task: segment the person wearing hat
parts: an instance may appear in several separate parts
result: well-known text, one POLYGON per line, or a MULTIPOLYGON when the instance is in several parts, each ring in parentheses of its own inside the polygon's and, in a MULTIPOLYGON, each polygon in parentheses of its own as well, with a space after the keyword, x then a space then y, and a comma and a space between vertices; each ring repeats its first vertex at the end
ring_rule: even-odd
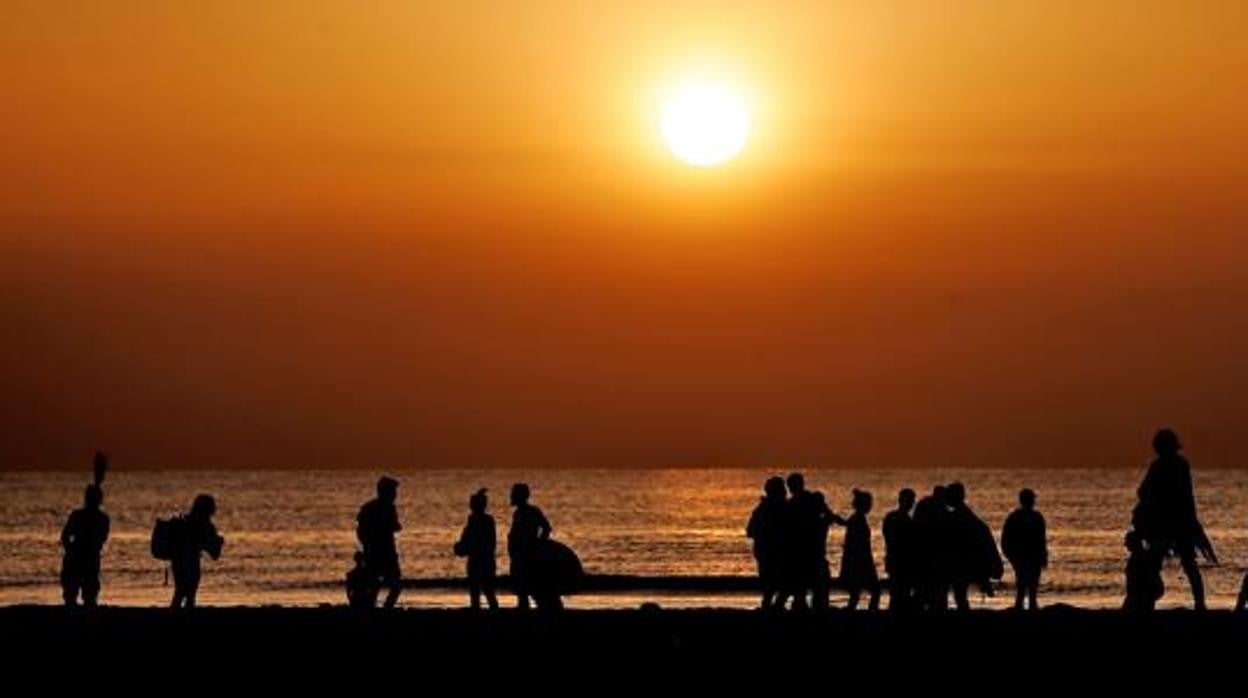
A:
POLYGON ((481 488, 469 498, 470 515, 458 541, 453 548, 456 556, 467 557, 467 576, 469 587, 471 609, 480 610, 481 595, 485 596, 490 610, 497 610, 498 604, 494 589, 496 573, 496 528, 494 518, 487 513, 488 501, 485 488, 481 488))
POLYGON ((398 481, 385 475, 377 483, 377 497, 362 506, 357 517, 357 538, 362 546, 365 566, 375 578, 380 586, 389 589, 383 607, 394 608, 400 595, 402 578, 398 557, 395 534, 401 530, 396 505, 398 481))

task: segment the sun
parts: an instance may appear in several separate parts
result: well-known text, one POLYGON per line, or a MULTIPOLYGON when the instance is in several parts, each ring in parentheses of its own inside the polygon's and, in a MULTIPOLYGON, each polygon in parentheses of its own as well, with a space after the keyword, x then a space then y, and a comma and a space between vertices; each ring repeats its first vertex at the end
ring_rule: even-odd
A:
POLYGON ((691 82, 679 86, 664 99, 661 108, 660 130, 664 141, 669 149, 678 159, 692 166, 707 168, 724 164, 740 154, 747 144, 751 126, 750 113, 741 94, 727 85, 713 82, 691 82))

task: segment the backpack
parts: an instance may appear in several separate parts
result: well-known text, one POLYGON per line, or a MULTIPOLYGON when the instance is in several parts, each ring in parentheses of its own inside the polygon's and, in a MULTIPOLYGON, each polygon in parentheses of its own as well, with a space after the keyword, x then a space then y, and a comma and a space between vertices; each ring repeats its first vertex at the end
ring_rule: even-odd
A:
POLYGON ((172 560, 181 546, 182 530, 184 526, 184 520, 180 515, 166 519, 157 519, 153 528, 150 545, 152 556, 159 560, 172 560))

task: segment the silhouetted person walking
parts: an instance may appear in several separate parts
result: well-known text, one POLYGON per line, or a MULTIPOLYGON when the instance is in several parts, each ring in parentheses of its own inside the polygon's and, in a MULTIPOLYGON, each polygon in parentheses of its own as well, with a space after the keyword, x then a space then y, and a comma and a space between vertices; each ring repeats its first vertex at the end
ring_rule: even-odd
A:
POLYGON ((868 492, 855 489, 853 493, 852 505, 854 512, 847 520, 840 572, 841 582, 849 592, 848 609, 853 610, 857 608, 862 591, 870 593, 869 610, 874 611, 879 609, 880 586, 871 547, 871 533, 867 516, 871 511, 873 503, 872 495, 868 492))
POLYGON ((1046 523, 1042 514, 1035 509, 1036 494, 1030 489, 1022 489, 1019 494, 1020 507, 1008 516, 1003 527, 1001 539, 1003 552, 1015 571, 1016 583, 1015 609, 1023 611, 1025 598, 1029 603, 1031 610, 1036 610, 1038 590, 1041 573, 1048 562, 1046 523))
POLYGON ((974 512, 966 502, 965 487, 960 483, 952 483, 946 487, 946 496, 949 507, 950 537, 950 583, 958 611, 969 610, 968 588, 974 584, 990 597, 993 593, 992 581, 1003 577, 1003 564, 990 528, 974 512))
POLYGON ((530 607, 530 598, 533 594, 530 588, 532 563, 537 549, 538 542, 548 539, 551 533, 551 525, 540 509, 528 503, 532 492, 526 483, 516 483, 511 487, 510 500, 515 509, 508 537, 508 549, 511 583, 517 598, 518 608, 526 609, 530 607))
POLYGON ((485 488, 481 488, 469 498, 470 515, 458 541, 455 545, 455 554, 467 558, 467 573, 471 608, 479 610, 481 595, 485 595, 490 610, 496 610, 498 606, 495 590, 496 566, 496 527, 494 518, 487 513, 488 501, 485 488))
POLYGON ((920 609, 930 611, 947 610, 952 550, 950 540, 950 512, 947 502, 946 488, 942 485, 936 485, 930 494, 919 501, 915 507, 913 519, 915 527, 918 552, 915 558, 916 564, 917 604, 920 609))
POLYGON ((817 609, 827 609, 829 604, 830 571, 827 556, 827 535, 831 523, 844 524, 845 520, 836 515, 828 506, 822 493, 806 489, 802 474, 794 471, 786 480, 789 489, 787 534, 790 540, 786 555, 790 566, 789 574, 795 609, 806 608, 806 594, 810 594, 810 607, 817 609))
POLYGON ((761 608, 768 609, 775 605, 783 608, 786 595, 785 553, 787 526, 786 490, 784 480, 779 477, 771 477, 765 483, 763 496, 751 515, 746 528, 746 535, 753 540, 753 553, 756 560, 762 593, 761 608))
POLYGON ((223 538, 217 531, 212 521, 216 511, 215 499, 211 495, 201 494, 196 497, 188 514, 176 520, 175 539, 170 563, 175 587, 171 604, 173 608, 193 608, 196 604, 197 593, 201 579, 201 553, 207 552, 213 560, 219 559, 224 542, 223 538))
POLYGON ((377 580, 380 586, 389 589, 383 607, 394 608, 401 593, 402 578, 395 536, 401 529, 396 507, 398 480, 383 475, 376 485, 377 497, 363 505, 357 514, 357 537, 363 549, 364 565, 377 580))
POLYGON ((1130 531, 1125 536, 1124 543, 1129 553, 1128 561, 1125 569, 1126 583, 1126 594, 1122 608, 1127 611, 1151 611, 1155 609, 1156 603, 1164 593, 1164 585, 1161 574, 1164 553, 1148 549, 1148 544, 1138 532, 1130 531))
POLYGON ((1190 582, 1194 605, 1197 610, 1205 610, 1205 596, 1203 580, 1196 558, 1198 550, 1209 562, 1216 564, 1217 559, 1212 546, 1198 518, 1190 465, 1180 453, 1182 447, 1176 433, 1168 428, 1157 432, 1153 440, 1153 446, 1156 456, 1138 490, 1138 504, 1133 515, 1135 531, 1145 540, 1149 547, 1162 555, 1174 554, 1179 557, 1184 572, 1190 582))
POLYGON ((62 530, 60 540, 64 553, 60 577, 64 601, 67 606, 76 606, 80 593, 83 606, 92 607, 97 605, 100 588, 101 553, 110 533, 110 519, 102 510, 103 492, 99 484, 89 484, 84 490, 83 507, 72 511, 62 530))
POLYGON ((901 611, 910 610, 914 604, 915 582, 918 548, 916 525, 911 515, 917 498, 913 489, 905 488, 898 493, 898 507, 885 516, 882 527, 885 546, 885 564, 889 587, 889 609, 901 611))

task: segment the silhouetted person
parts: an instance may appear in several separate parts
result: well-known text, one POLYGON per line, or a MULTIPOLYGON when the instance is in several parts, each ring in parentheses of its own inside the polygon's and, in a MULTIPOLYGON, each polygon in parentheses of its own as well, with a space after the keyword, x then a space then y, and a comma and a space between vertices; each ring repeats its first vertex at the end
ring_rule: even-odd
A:
POLYGON ((1148 544, 1137 531, 1129 531, 1125 537, 1124 543, 1129 552, 1128 560, 1125 571, 1126 579, 1126 595, 1123 606, 1125 611, 1151 611, 1155 609, 1156 603, 1164 594, 1164 585, 1161 573, 1164 553, 1149 549, 1148 544))
POLYGON ((551 531, 551 525, 540 509, 528 503, 531 495, 529 486, 524 483, 516 483, 511 487, 510 500, 515 509, 508 537, 508 551, 512 586, 517 598, 518 608, 528 609, 533 591, 530 587, 530 571, 538 542, 549 538, 551 531))
POLYGON ((930 494, 919 501, 915 507, 913 519, 915 527, 918 552, 916 556, 916 599, 918 607, 923 610, 938 611, 947 609, 950 574, 950 513, 948 505, 946 488, 942 485, 936 485, 930 494))
POLYGON ((806 607, 806 597, 809 592, 811 608, 826 609, 829 604, 830 571, 827 556, 827 537, 829 526, 834 523, 843 524, 844 520, 829 508, 822 493, 806 489, 802 473, 793 472, 786 480, 790 494, 788 502, 787 533, 789 540, 787 551, 788 572, 794 608, 798 609, 806 607))
POLYGON ((990 528, 974 512, 966 502, 965 487, 960 483, 952 483, 946 487, 946 496, 949 507, 949 530, 950 572, 949 579, 956 606, 959 611, 969 610, 968 588, 973 584, 977 586, 987 595, 993 595, 992 580, 999 579, 1003 576, 1003 564, 990 528))
POLYGON ((201 494, 196 497, 188 514, 178 519, 176 541, 170 563, 174 581, 174 592, 171 604, 173 608, 193 608, 196 604, 196 597, 201 578, 201 553, 207 552, 213 560, 219 559, 224 542, 223 537, 218 533, 212 520, 216 510, 215 500, 211 495, 201 494))
POLYGON ((487 513, 488 500, 485 488, 481 488, 469 498, 470 515, 458 541, 455 546, 456 555, 467 558, 467 576, 469 587, 471 609, 480 609, 481 594, 485 595, 490 610, 496 610, 498 606, 495 590, 496 566, 496 528, 494 518, 487 513))
POLYGON ((898 493, 898 507, 885 516, 882 527, 885 546, 885 567, 888 577, 890 610, 909 610, 913 605, 914 599, 918 549, 916 525, 911 515, 917 497, 912 489, 904 488, 898 493))
POLYGON ((874 611, 879 609, 880 586, 871 547, 871 533, 867 516, 872 509, 873 501, 872 495, 868 492, 855 489, 853 493, 852 505, 854 513, 847 519, 840 572, 841 582, 849 592, 848 609, 853 610, 857 608, 862 591, 870 593, 869 610, 874 611))
POLYGON ((367 568, 365 554, 358 550, 354 555, 355 566, 347 573, 345 583, 349 607, 354 610, 365 610, 374 608, 379 594, 378 577, 367 568))
POLYGON ((762 593, 761 608, 767 609, 777 605, 782 607, 786 596, 785 553, 787 525, 786 490, 784 480, 779 477, 771 477, 765 483, 763 496, 753 511, 747 524, 746 535, 753 540, 753 553, 756 560, 762 593))
POLYGON ((60 577, 64 601, 67 606, 76 606, 80 593, 83 606, 92 607, 97 605, 100 588, 100 573, 102 549, 109 536, 110 528, 110 519, 102 510, 103 492, 98 484, 90 484, 84 490, 83 507, 72 511, 62 530, 60 540, 64 553, 60 577))
POLYGON ((1048 560, 1046 525, 1043 515, 1035 509, 1036 494, 1030 489, 1022 489, 1019 494, 1020 507, 1009 515, 1004 524, 1001 537, 1002 549, 1014 570, 1016 579, 1016 595, 1015 608, 1022 611, 1026 598, 1032 610, 1036 610, 1038 590, 1042 569, 1047 566, 1048 560))
POLYGON ((1209 562, 1216 564, 1217 559, 1211 544, 1198 519, 1189 462, 1180 453, 1182 447, 1176 433, 1168 428, 1157 432, 1153 440, 1153 446, 1156 456, 1138 490, 1138 503, 1133 516, 1133 527, 1152 549, 1163 555, 1173 554, 1179 557, 1184 572, 1190 583, 1195 609, 1202 610, 1206 607, 1203 580, 1196 558, 1198 550, 1209 562))
POLYGON ((357 538, 362 547, 365 560, 365 567, 375 576, 380 586, 389 589, 383 607, 394 608, 401 592, 402 577, 395 536, 401 529, 396 507, 398 480, 382 476, 376 485, 377 497, 363 505, 357 514, 357 538))

